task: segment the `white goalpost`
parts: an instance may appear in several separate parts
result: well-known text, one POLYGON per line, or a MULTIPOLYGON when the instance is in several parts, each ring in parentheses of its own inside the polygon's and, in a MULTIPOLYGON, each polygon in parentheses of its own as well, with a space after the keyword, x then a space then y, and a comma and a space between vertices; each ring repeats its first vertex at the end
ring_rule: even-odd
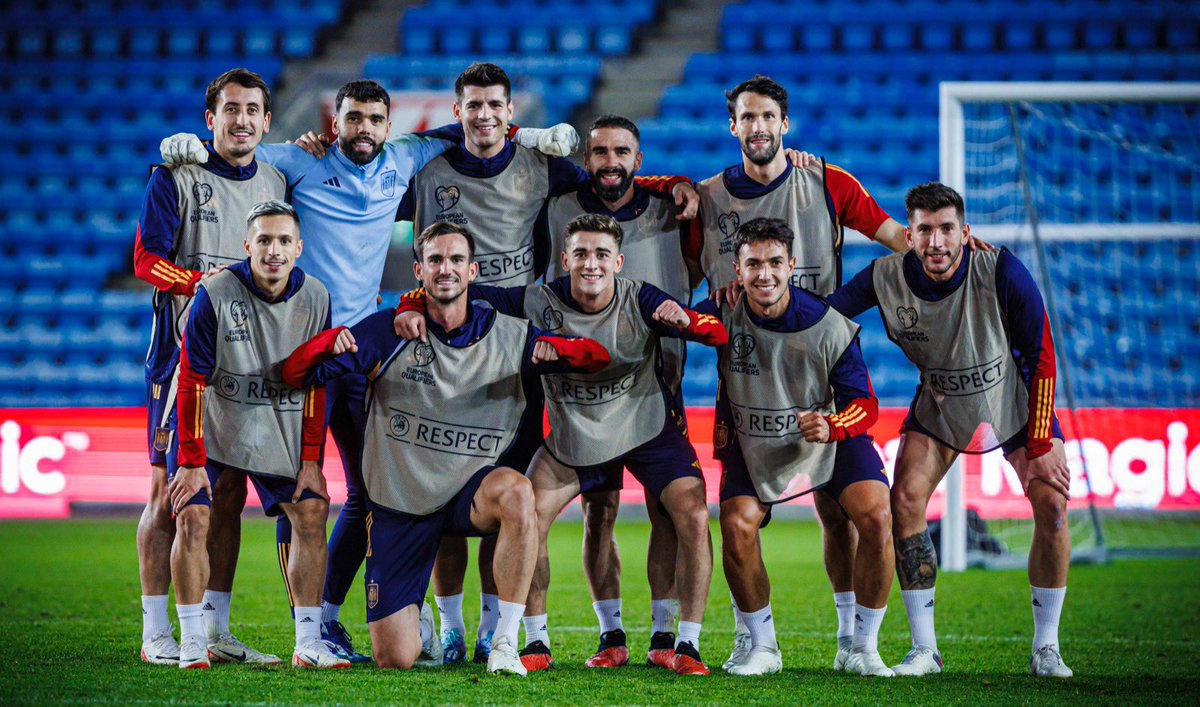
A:
MULTIPOLYGON (((1045 299, 1056 344, 1058 371, 1057 403, 1072 471, 1072 497, 1069 509, 1074 560, 1093 561, 1130 554, 1200 554, 1200 292, 1200 83, 1027 83, 958 82, 940 84, 940 180, 963 194, 972 234, 1013 251, 1035 276, 1045 299)), ((968 566, 1017 567, 1025 564, 1032 531, 1027 506, 1011 486, 1015 476, 1002 458, 962 456, 946 478, 940 553, 942 570, 960 571, 968 566), (984 522, 968 528, 968 509, 984 522)))

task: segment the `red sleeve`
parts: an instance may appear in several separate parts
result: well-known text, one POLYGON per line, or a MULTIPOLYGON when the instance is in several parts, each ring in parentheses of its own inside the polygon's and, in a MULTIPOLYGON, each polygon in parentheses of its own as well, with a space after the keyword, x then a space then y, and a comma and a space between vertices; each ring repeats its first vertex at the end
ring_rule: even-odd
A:
POLYGON ((540 336, 534 341, 544 341, 551 345, 558 354, 559 360, 571 367, 587 373, 595 373, 602 369, 610 363, 610 355, 607 349, 599 343, 591 339, 580 337, 569 338, 552 336, 540 336))
POLYGON ((706 314, 701 314, 685 308, 691 319, 688 326, 685 330, 688 339, 710 346, 717 347, 725 345, 728 341, 728 332, 721 322, 714 316, 706 314))
POLYGON ((873 397, 855 399, 841 411, 833 415, 824 416, 830 426, 830 442, 839 442, 866 433, 878 418, 878 400, 873 397))
POLYGON ((688 178, 681 176, 650 176, 648 177, 635 177, 635 183, 642 188, 652 193, 662 195, 671 196, 675 186, 679 184, 692 184, 688 178))
POLYGON ((304 387, 305 379, 312 370, 325 361, 333 357, 332 350, 339 333, 348 328, 343 326, 327 330, 316 335, 297 348, 284 362, 281 373, 285 384, 299 388, 304 387))
POLYGON ((1048 315, 1043 311, 1042 340, 1041 351, 1031 380, 1029 401, 1030 411, 1028 426, 1028 442, 1026 446, 1026 458, 1033 459, 1042 456, 1051 450, 1052 424, 1054 417, 1056 381, 1056 357, 1048 315))
POLYGON ((703 227, 701 216, 700 216, 685 222, 683 226, 686 229, 683 235, 683 251, 684 257, 696 263, 700 263, 703 249, 703 227))
POLYGON ((204 393, 206 382, 203 377, 193 371, 188 359, 186 345, 181 345, 178 389, 177 396, 177 423, 179 439, 179 455, 178 464, 180 468, 203 467, 206 463, 206 453, 203 439, 204 393))
POLYGON ((880 226, 890 217, 878 204, 857 179, 848 172, 832 164, 826 164, 826 185, 833 199, 839 222, 856 230, 873 240, 880 226))
POLYGON ((309 389, 306 394, 302 428, 302 461, 321 461, 323 446, 326 434, 325 388, 321 385, 309 389))
POLYGON ((175 295, 191 296, 194 292, 196 283, 200 280, 202 273, 181 268, 170 261, 145 249, 142 244, 141 230, 139 225, 135 242, 134 257, 134 269, 137 277, 158 289, 175 295))
POLYGON ((425 304, 426 293, 423 288, 417 288, 403 294, 396 309, 397 315, 409 312, 417 312, 422 314, 426 314, 426 302, 425 304))

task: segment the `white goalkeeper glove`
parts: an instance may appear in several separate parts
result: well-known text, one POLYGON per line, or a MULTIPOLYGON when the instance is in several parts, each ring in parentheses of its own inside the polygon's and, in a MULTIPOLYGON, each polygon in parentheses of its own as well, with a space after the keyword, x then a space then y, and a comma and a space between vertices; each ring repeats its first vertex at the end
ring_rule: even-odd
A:
POLYGON ((206 163, 209 157, 208 152, 198 136, 190 133, 178 133, 160 141, 160 155, 165 163, 174 165, 206 163))
POLYGON ((544 129, 523 127, 518 129, 514 137, 514 142, 524 147, 536 150, 548 156, 565 157, 571 154, 579 144, 579 135, 571 125, 565 123, 561 123, 544 129))

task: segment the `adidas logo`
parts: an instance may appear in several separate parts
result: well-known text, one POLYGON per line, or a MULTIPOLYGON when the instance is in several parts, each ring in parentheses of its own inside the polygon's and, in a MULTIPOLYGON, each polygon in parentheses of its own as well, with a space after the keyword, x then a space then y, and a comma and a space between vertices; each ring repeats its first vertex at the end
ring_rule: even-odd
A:
POLYGON ((340 180, 336 176, 322 182, 326 185, 337 188, 340 188, 340 180))
POLYGON ((611 615, 616 618, 622 617, 621 616, 621 612, 622 611, 618 610, 611 615))
POLYGON ((925 608, 932 608, 934 605, 934 600, 930 599, 925 605, 925 608))
POLYGON ((212 605, 211 602, 206 602, 202 608, 203 611, 214 611, 216 610, 215 606, 212 605))
POLYGON ((1042 606, 1039 601, 1035 598, 1033 598, 1032 603, 1033 606, 1038 607, 1042 607, 1042 606))
POLYGON ((305 617, 299 622, 302 623, 312 623, 313 619, 310 617, 305 617))
POLYGON ((548 626, 547 624, 543 624, 539 630, 540 631, 546 631, 548 630, 548 626))
POLYGON ((773 616, 769 614, 763 619, 762 623, 767 623, 771 621, 773 616))
POLYGON ((860 615, 856 613, 855 616, 855 621, 858 622, 863 622, 864 620, 860 615))
POLYGON ((482 612, 486 613, 490 613, 492 610, 489 605, 484 605, 482 608, 482 612))
POLYGON ((143 615, 147 615, 148 613, 148 612, 144 607, 143 609, 143 615))

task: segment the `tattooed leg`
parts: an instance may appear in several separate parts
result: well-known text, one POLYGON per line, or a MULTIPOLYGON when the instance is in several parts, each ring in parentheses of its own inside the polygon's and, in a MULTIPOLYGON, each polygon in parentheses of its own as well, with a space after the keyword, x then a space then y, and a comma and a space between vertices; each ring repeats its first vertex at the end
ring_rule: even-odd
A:
POLYGON ((930 589, 934 587, 937 574, 937 560, 936 551, 927 528, 920 533, 896 540, 896 565, 902 590, 930 589))

